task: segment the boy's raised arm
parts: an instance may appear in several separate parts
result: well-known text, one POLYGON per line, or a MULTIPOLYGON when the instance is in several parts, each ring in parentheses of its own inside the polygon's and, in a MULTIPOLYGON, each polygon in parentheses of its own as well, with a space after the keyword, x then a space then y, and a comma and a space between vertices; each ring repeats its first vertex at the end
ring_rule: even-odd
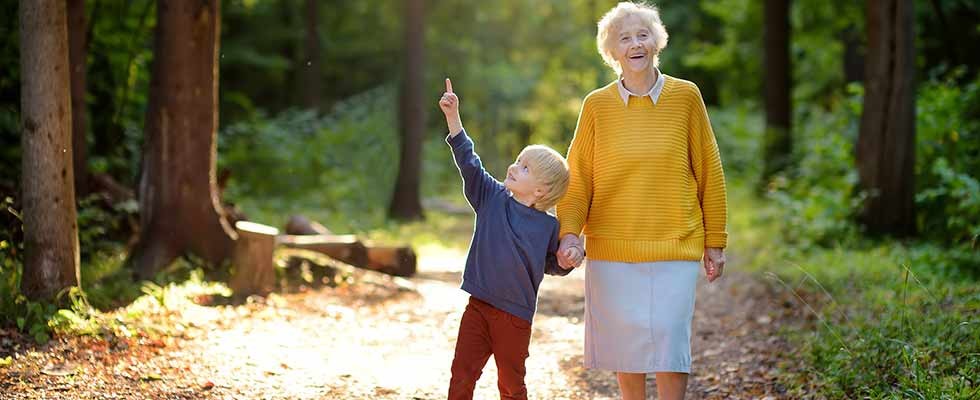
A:
POLYGON ((503 185, 491 176, 483 167, 479 156, 475 153, 473 141, 464 133, 459 114, 459 99, 452 91, 451 81, 446 78, 446 91, 440 100, 439 105, 445 115, 449 132, 448 142, 452 149, 456 164, 464 181, 464 194, 476 213, 485 200, 495 193, 506 190, 503 185))
POLYGON ((463 129, 459 113, 459 99, 453 92, 451 81, 449 78, 445 78, 446 90, 439 103, 440 107, 445 115, 450 136, 454 137, 462 131, 463 129))

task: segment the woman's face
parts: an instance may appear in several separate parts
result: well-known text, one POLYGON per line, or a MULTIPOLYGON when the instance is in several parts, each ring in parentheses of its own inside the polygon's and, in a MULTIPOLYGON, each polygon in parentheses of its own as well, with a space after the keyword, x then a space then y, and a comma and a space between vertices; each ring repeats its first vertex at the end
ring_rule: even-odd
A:
POLYGON ((647 26, 640 18, 633 16, 628 16, 624 20, 616 37, 617 43, 615 57, 620 64, 623 72, 642 72, 651 68, 654 55, 654 39, 651 31, 647 26))

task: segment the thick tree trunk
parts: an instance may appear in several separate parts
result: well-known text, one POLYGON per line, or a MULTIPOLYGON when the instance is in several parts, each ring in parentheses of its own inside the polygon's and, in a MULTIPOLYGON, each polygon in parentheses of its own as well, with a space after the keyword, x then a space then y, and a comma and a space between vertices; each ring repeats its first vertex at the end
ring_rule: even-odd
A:
POLYGON ((770 179, 788 166, 792 151, 791 126, 791 67, 789 49, 789 0, 765 0, 765 73, 763 78, 765 90, 766 124, 764 147, 764 161, 763 176, 760 182, 763 188, 767 186, 770 179))
POLYGON ((861 188, 869 194, 860 217, 870 233, 908 236, 915 233, 914 194, 915 127, 914 56, 914 17, 912 0, 868 0, 867 7, 868 51, 865 78, 865 99, 856 151, 856 158, 861 188))
POLYGON ((422 139, 425 128, 425 119, 424 72, 424 0, 409 0, 404 3, 406 7, 405 20, 405 61, 400 100, 401 146, 398 174, 389 211, 391 217, 403 220, 415 220, 423 218, 420 196, 421 155, 422 139))
POLYGON ((141 236, 129 260, 139 278, 149 278, 179 255, 191 252, 216 266, 231 256, 236 235, 226 220, 217 195, 215 163, 216 147, 218 77, 217 50, 219 46, 220 9, 218 0, 169 0, 158 2, 154 57, 146 122, 146 133, 138 195, 140 204, 141 236))
POLYGON ((21 290, 30 299, 53 299, 62 289, 79 285, 79 249, 76 220, 71 132, 71 114, 66 3, 60 0, 21 1, 19 11, 21 62, 21 113, 23 130, 22 183, 25 256, 21 290))
POLYGON ((75 190, 78 196, 83 196, 88 193, 88 178, 87 163, 86 94, 87 27, 84 0, 67 0, 68 10, 69 56, 71 72, 72 136, 74 178, 75 190))
POLYGON ((306 35, 305 44, 306 62, 303 67, 303 81, 304 105, 309 109, 319 110, 320 104, 320 92, 321 88, 320 83, 320 43, 318 31, 318 9, 317 4, 319 0, 307 0, 306 5, 306 35))

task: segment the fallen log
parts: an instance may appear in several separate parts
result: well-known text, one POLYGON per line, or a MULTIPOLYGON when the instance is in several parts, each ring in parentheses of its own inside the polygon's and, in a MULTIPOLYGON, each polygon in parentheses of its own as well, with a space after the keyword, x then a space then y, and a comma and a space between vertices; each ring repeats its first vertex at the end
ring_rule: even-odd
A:
POLYGON ((408 277, 414 275, 417 271, 417 264, 416 255, 411 247, 385 246, 378 246, 366 245, 368 259, 367 268, 397 276, 408 277))
POLYGON ((285 233, 292 235, 332 235, 333 233, 323 225, 317 222, 300 215, 294 215, 289 218, 285 228, 285 233))
POLYGON ((317 222, 300 215, 292 215, 287 223, 285 228, 286 234, 295 237, 284 239, 280 242, 290 247, 307 249, 317 251, 353 265, 397 276, 411 276, 417 272, 417 264, 416 255, 412 248, 403 246, 383 246, 358 242, 356 237, 352 235, 334 235, 328 228, 317 222), (361 259, 361 247, 365 251, 361 259))
POLYGON ((310 250, 318 252, 352 265, 359 266, 366 266, 368 262, 367 248, 353 235, 279 235, 276 240, 278 244, 291 248, 310 250))
POLYGON ((234 224, 239 237, 235 243, 232 260, 233 272, 230 280, 229 286, 236 296, 246 296, 254 294, 265 295, 274 289, 276 282, 276 275, 273 263, 273 254, 278 232, 276 228, 247 221, 239 221, 234 224))

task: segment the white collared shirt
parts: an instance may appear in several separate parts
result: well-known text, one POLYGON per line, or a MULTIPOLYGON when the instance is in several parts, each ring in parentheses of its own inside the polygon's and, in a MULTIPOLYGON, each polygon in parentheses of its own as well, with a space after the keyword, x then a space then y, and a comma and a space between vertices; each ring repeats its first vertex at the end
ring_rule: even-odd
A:
POLYGON ((628 90, 624 85, 622 76, 621 75, 617 81, 617 85, 619 93, 625 105, 628 105, 629 96, 642 97, 649 96, 655 105, 658 100, 665 83, 665 76, 657 69, 658 78, 654 85, 651 87, 650 91, 645 94, 636 94, 628 90))

